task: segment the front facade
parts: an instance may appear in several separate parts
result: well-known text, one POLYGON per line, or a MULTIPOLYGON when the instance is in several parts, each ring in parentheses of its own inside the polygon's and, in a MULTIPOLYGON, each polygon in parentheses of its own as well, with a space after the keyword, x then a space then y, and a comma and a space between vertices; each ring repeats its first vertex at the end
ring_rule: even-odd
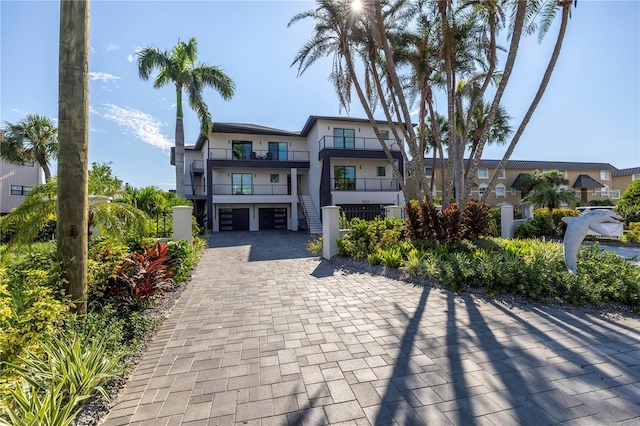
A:
POLYGON ((27 162, 22 165, 15 165, 0 159, 0 216, 8 214, 12 209, 21 205, 31 187, 41 183, 41 168, 37 163, 27 162))
POLYGON ((634 168, 620 169, 612 172, 612 184, 611 199, 616 205, 624 193, 627 187, 634 181, 640 179, 640 167, 636 167, 634 168))
MULTIPOLYGON (((216 123, 207 138, 201 137, 194 146, 186 147, 185 160, 185 195, 194 201, 196 211, 205 212, 208 228, 214 231, 284 229, 290 230, 307 229, 319 233, 321 206, 338 205, 355 208, 381 208, 385 205, 403 203, 401 183, 393 178, 390 164, 368 120, 311 116, 299 133, 249 124, 231 123, 216 123)), ((389 140, 388 146, 399 169, 403 174, 403 165, 399 148, 389 140)))
MULTIPOLYGON (((519 204, 522 200, 522 194, 517 188, 518 179, 524 174, 530 174, 534 172, 544 173, 553 170, 561 172, 570 182, 564 189, 575 191, 580 202, 585 204, 594 200, 600 201, 611 200, 615 205, 635 174, 618 176, 619 170, 607 163, 535 161, 508 160, 505 169, 499 177, 498 182, 487 199, 487 204, 494 205, 502 203, 519 204)), ((496 160, 481 160, 477 172, 473 178, 475 183, 471 193, 471 198, 478 200, 484 193, 500 161, 496 160)), ((436 196, 441 196, 442 180, 440 162, 432 159, 425 159, 425 164, 427 176, 435 176, 435 189, 432 193, 436 196)), ((640 179, 640 167, 635 175, 640 179)), ((626 169, 631 171, 637 169, 626 169)))

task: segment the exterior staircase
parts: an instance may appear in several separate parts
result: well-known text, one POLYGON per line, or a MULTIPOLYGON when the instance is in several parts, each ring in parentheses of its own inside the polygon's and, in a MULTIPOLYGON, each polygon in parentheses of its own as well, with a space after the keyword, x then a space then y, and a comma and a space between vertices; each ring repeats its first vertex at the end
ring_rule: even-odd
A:
POLYGON ((308 229, 310 234, 322 234, 322 224, 319 216, 312 199, 310 195, 304 194, 299 194, 299 200, 303 209, 307 221, 308 229))

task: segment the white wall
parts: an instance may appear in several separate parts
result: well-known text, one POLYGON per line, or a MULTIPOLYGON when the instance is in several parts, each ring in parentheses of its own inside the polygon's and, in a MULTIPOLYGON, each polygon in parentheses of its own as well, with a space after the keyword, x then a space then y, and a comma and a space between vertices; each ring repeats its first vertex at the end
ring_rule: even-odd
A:
POLYGON ((20 206, 26 197, 21 195, 11 195, 11 185, 28 186, 38 185, 42 182, 41 177, 42 171, 40 166, 35 162, 33 167, 29 166, 17 166, 6 162, 0 159, 0 214, 4 214, 8 213, 14 208, 20 206))

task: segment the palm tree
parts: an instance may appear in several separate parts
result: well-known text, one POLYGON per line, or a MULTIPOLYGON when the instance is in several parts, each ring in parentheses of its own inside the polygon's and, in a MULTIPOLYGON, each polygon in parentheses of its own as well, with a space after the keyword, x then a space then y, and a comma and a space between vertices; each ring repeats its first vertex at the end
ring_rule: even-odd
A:
POLYGON ((57 157, 58 146, 57 135, 57 129, 53 122, 50 118, 41 115, 33 114, 28 114, 26 118, 22 119, 15 123, 5 122, 2 141, 0 141, 0 157, 6 161, 13 164, 20 165, 26 162, 37 162, 43 170, 46 183, 51 179, 51 174, 49 166, 49 162, 57 157))
POLYGON ((548 208, 548 231, 549 235, 553 235, 553 210, 563 205, 569 204, 573 204, 577 201, 575 192, 553 186, 545 182, 537 186, 526 198, 526 200, 530 201, 535 205, 541 208, 548 208))
POLYGON ((137 55, 139 76, 145 81, 149 79, 153 70, 158 68, 159 72, 154 82, 154 88, 158 89, 171 83, 175 85, 177 110, 176 115, 175 147, 176 189, 178 196, 183 197, 185 188, 184 179, 184 138, 182 96, 183 89, 186 90, 189 104, 199 117, 201 134, 205 136, 209 134, 213 126, 212 117, 203 98, 203 88, 212 87, 227 101, 235 94, 235 83, 220 68, 197 61, 197 43, 194 37, 185 42, 178 41, 171 51, 162 51, 152 46, 143 48, 137 55))
MULTIPOLYGON (((540 31, 538 35, 539 42, 545 36, 560 7, 562 11, 560 27, 558 33, 555 46, 538 89, 527 111, 509 145, 501 161, 495 171, 491 179, 485 192, 480 201, 486 201, 486 200, 509 159, 545 92, 558 59, 561 50, 571 11, 572 2, 577 6, 577 0, 547 0, 541 3, 537 2, 530 2, 537 8, 530 13, 540 12, 541 20, 540 31)), ((471 173, 475 173, 474 169, 471 173)))
POLYGON ((85 315, 87 307, 87 277, 88 255, 87 239, 88 225, 88 173, 89 96, 88 72, 89 52, 89 25, 90 7, 89 0, 60 1, 59 76, 58 113, 60 142, 58 152, 57 195, 57 213, 58 221, 56 230, 58 259, 63 265, 68 293, 75 303, 75 309, 78 314, 85 315))

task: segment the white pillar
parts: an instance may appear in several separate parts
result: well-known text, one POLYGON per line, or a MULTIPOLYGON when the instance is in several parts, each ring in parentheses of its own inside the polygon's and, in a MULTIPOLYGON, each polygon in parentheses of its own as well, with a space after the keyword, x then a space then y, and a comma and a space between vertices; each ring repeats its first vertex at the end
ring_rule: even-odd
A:
POLYGON ((329 259, 338 253, 337 240, 340 237, 339 222, 340 207, 334 206, 326 206, 322 208, 323 243, 323 258, 329 259))
POLYGON ((173 220, 173 240, 187 240, 191 246, 192 240, 192 206, 172 206, 173 220))
POLYGON ((524 202, 526 203, 522 203, 522 209, 523 219, 529 219, 534 217, 534 206, 533 204, 529 202, 524 202))
POLYGON ((513 214, 514 206, 508 203, 501 203, 499 205, 501 213, 501 234, 502 238, 509 239, 513 239, 513 225, 514 219, 513 214))
POLYGON ((291 194, 292 198, 291 207, 291 231, 298 231, 298 199, 297 176, 297 168, 291 168, 291 194))
POLYGON ((395 205, 391 206, 385 206, 386 216, 387 217, 394 217, 400 219, 402 219, 402 211, 403 207, 395 205))

